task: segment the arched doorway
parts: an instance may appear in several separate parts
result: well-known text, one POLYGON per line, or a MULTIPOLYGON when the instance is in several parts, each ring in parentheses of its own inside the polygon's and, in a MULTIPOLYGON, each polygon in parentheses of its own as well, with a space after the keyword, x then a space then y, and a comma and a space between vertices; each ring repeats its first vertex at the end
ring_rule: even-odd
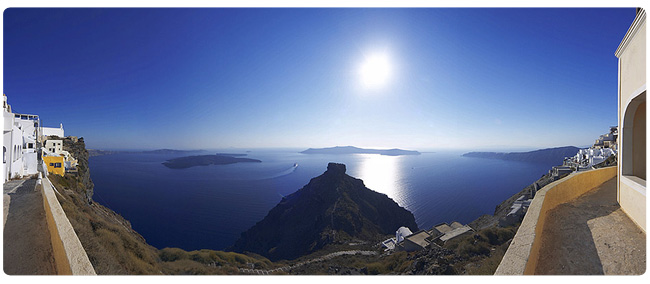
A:
POLYGON ((644 180, 646 179, 646 103, 645 101, 646 93, 645 91, 630 101, 625 110, 625 114, 623 118, 623 126, 622 171, 622 175, 635 176, 644 180))

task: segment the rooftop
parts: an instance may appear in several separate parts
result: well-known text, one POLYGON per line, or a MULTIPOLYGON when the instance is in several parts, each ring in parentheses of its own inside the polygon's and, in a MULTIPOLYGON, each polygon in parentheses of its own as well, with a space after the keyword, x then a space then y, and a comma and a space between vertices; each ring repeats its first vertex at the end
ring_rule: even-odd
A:
POLYGON ((421 231, 407 237, 406 239, 422 247, 427 247, 425 246, 429 245, 429 241, 427 241, 427 238, 431 235, 425 231, 421 231))

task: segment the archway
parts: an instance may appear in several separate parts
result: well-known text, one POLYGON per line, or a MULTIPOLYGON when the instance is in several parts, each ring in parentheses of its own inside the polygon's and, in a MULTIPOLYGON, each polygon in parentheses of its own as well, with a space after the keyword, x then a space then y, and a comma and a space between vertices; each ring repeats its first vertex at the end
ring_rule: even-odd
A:
POLYGON ((646 105, 645 101, 646 93, 645 91, 630 101, 625 110, 625 114, 623 118, 622 149, 622 174, 625 175, 638 177, 644 180, 646 179, 646 105))

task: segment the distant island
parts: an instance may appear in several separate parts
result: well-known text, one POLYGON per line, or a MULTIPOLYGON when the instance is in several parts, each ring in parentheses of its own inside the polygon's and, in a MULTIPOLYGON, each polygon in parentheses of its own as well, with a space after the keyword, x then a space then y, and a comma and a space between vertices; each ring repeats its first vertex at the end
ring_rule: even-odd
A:
MULTIPOLYGON (((152 150, 140 151, 135 151, 121 150, 117 151, 111 150, 87 149, 90 157, 106 155, 119 154, 190 154, 204 152, 204 150, 185 150, 163 149, 152 150)), ((240 155, 245 155, 244 153, 240 155)))
POLYGON ((168 160, 162 164, 169 168, 174 169, 183 169, 192 167, 196 166, 219 165, 231 164, 243 162, 253 162, 258 163, 263 162, 257 159, 243 158, 239 158, 236 156, 244 156, 247 154, 217 154, 215 155, 202 155, 181 157, 168 160))
POLYGON ((91 149, 87 149, 87 151, 89 155, 89 157, 101 156, 106 155, 110 155, 115 154, 122 153, 122 151, 111 151, 105 150, 91 149))
POLYGON ((365 149, 352 146, 335 146, 337 147, 323 148, 310 148, 300 153, 307 154, 377 154, 390 156, 411 155, 420 155, 421 153, 417 151, 397 149, 390 149, 386 150, 376 149, 365 149))
POLYGON ((153 154, 189 154, 203 152, 203 150, 185 150, 165 149, 158 149, 156 150, 150 150, 146 151, 136 152, 134 153, 153 154))
POLYGON ((463 154, 464 157, 484 158, 506 160, 515 161, 530 162, 549 163, 559 165, 563 163, 564 158, 574 156, 579 150, 579 148, 572 146, 567 146, 565 147, 549 148, 526 152, 512 152, 508 153, 498 152, 471 152, 463 154))

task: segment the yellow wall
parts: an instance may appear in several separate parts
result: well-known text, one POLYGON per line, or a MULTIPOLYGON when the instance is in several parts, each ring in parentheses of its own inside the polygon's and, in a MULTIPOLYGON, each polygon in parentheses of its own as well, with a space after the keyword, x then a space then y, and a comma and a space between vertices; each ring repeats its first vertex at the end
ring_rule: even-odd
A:
POLYGON ((494 275, 530 275, 535 274, 535 270, 539 259, 539 254, 542 243, 541 239, 548 212, 561 204, 568 202, 597 187, 616 176, 617 172, 616 167, 608 167, 599 169, 576 173, 575 172, 568 176, 552 183, 546 186, 537 192, 518 230, 494 275))
POLYGON ((65 172, 64 157, 60 156, 45 156, 44 155, 43 160, 47 166, 48 172, 62 176, 64 176, 65 172), (60 167, 56 167, 50 164, 58 164, 56 163, 60 164, 60 167))

